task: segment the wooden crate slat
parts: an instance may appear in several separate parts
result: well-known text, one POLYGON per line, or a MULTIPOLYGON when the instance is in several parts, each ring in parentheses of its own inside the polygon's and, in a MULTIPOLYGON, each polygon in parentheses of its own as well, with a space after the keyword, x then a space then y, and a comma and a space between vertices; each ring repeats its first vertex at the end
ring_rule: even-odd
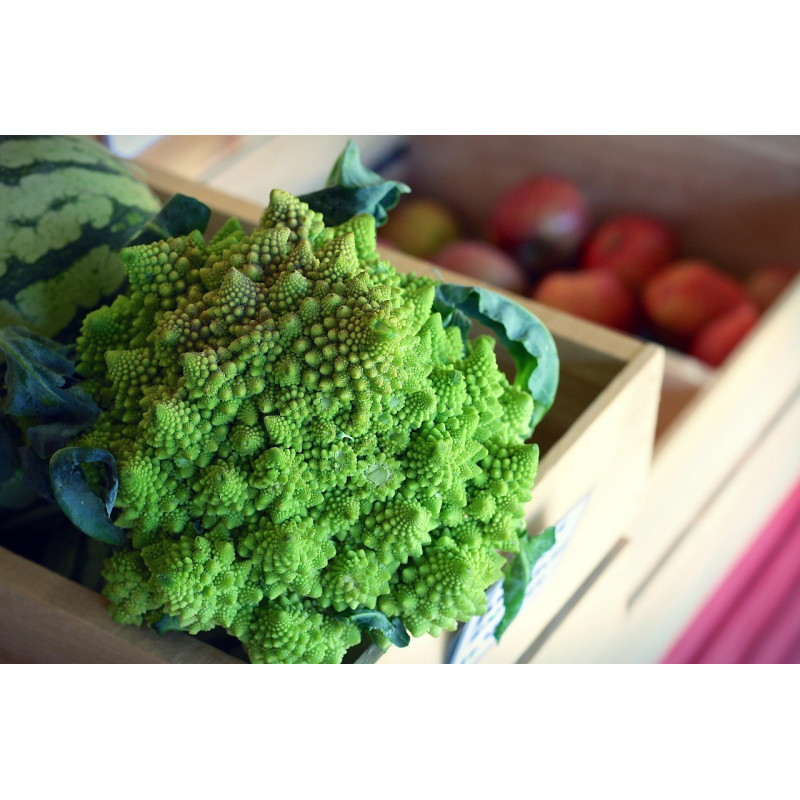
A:
POLYGON ((173 632, 160 636, 151 630, 116 624, 108 614, 106 601, 98 594, 76 583, 49 571, 5 549, 0 547, 0 656, 18 662, 58 663, 237 663, 236 659, 185 634, 173 632))

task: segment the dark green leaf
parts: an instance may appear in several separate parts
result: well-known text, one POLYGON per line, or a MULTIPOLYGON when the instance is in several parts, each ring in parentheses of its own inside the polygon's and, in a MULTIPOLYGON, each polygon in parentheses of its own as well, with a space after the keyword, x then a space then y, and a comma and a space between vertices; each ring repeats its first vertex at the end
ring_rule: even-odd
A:
POLYGON ((434 309, 441 313, 446 325, 458 324, 464 334, 463 319, 459 314, 480 322, 493 330, 514 360, 516 367, 514 385, 529 392, 534 399, 534 409, 531 422, 531 432, 554 403, 559 379, 559 359, 553 337, 543 323, 530 311, 507 297, 487 289, 444 283, 437 287, 434 309))
POLYGON ((376 610, 360 609, 339 615, 356 624, 360 630, 368 632, 375 643, 382 647, 381 636, 392 644, 398 647, 406 647, 410 641, 410 637, 399 618, 390 619, 384 614, 376 610))
POLYGON ((181 627, 177 618, 168 615, 164 615, 159 620, 152 624, 152 628, 159 634, 163 634, 169 631, 179 631, 186 630, 181 627))
POLYGON ((71 356, 72 349, 21 326, 5 326, 0 329, 0 349, 6 361, 6 396, 2 407, 6 414, 25 417, 41 417, 74 423, 80 421, 92 421, 99 413, 97 406, 85 392, 75 385, 72 379, 75 369, 71 356))
POLYGON ((10 477, 0 481, 0 507, 8 509, 19 509, 26 508, 37 498, 37 494, 24 484, 21 473, 17 472, 10 477))
MULTIPOLYGON (((45 460, 89 426, 96 419, 94 415, 71 422, 65 414, 65 418, 49 423, 44 423, 27 428, 26 435, 34 452, 41 458, 45 460)), ((82 395, 88 399, 88 395, 82 395)))
POLYGON ((72 523, 86 534, 107 544, 118 546, 124 545, 127 540, 124 530, 114 525, 110 518, 118 488, 118 478, 115 460, 112 454, 99 448, 67 447, 55 452, 50 461, 50 475, 53 492, 56 501, 72 523), (87 464, 100 464, 103 468, 103 476, 106 484, 105 497, 101 499, 93 490, 82 467, 87 464))
POLYGON ((325 224, 329 226, 341 224, 359 214, 366 213, 374 216, 377 226, 383 225, 388 217, 388 211, 396 206, 402 193, 410 192, 410 188, 401 182, 386 180, 377 173, 365 167, 361 162, 359 148, 354 141, 350 140, 336 162, 328 178, 324 189, 300 196, 300 200, 306 203, 314 210, 322 213, 325 224))
POLYGON ((0 452, 7 470, 10 459, 15 470, 20 469, 24 485, 36 491, 50 502, 54 502, 48 472, 49 458, 59 449, 96 420, 100 410, 90 396, 76 383, 71 348, 20 326, 0 327, 0 349, 5 361, 5 394, 0 413, 5 415, 0 426, 1 439, 0 452))
POLYGON ((515 618, 520 610, 524 601, 527 588, 531 580, 534 567, 539 558, 555 544, 555 527, 550 527, 537 536, 531 537, 524 528, 519 534, 520 540, 520 550, 506 567, 503 584, 503 595, 505 610, 504 616, 494 632, 495 639, 499 642, 504 632, 515 618))
POLYGON ((49 471, 49 458, 40 457, 31 447, 22 447, 20 451, 20 462, 23 482, 26 486, 51 503, 56 503, 52 488, 49 471))
POLYGON ((126 246, 141 245, 186 235, 195 230, 205 233, 211 214, 211 209, 199 200, 182 194, 175 194, 169 199, 155 216, 149 220, 133 238, 127 242, 126 246))

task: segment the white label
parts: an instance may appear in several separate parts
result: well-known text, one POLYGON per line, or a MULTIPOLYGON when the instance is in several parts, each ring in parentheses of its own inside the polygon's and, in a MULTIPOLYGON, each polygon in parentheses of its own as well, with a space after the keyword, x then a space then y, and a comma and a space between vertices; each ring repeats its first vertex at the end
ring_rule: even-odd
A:
MULTIPOLYGON (((448 660, 452 664, 469 664, 478 663, 497 643, 493 633, 505 614, 505 608, 503 598, 503 582, 501 579, 487 590, 487 610, 483 615, 474 617, 467 622, 456 635, 448 660)), ((551 578, 562 558, 567 545, 579 523, 589 499, 588 493, 577 502, 569 512, 555 524, 555 544, 539 558, 534 566, 531 578, 526 590, 523 608, 530 602, 531 598, 544 583, 551 578)))

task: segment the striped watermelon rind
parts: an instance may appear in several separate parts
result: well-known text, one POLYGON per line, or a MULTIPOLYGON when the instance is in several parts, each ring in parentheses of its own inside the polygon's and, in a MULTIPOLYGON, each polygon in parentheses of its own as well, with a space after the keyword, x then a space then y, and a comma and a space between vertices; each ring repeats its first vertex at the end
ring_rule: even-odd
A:
POLYGON ((49 337, 75 334, 85 313, 109 300, 121 288, 126 276, 117 252, 162 206, 144 182, 135 176, 127 165, 91 138, 80 136, 1 136, 0 141, 0 325, 21 324, 49 337))

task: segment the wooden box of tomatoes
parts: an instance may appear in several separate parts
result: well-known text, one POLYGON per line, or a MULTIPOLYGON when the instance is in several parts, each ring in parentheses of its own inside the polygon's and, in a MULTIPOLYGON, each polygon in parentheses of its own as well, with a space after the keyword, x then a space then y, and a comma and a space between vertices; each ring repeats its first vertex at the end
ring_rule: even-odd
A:
POLYGON ((667 348, 651 483, 639 512, 625 532, 629 542, 624 552, 525 655, 541 661, 650 661, 659 659, 759 531, 800 472, 800 357, 800 225, 800 136, 529 136, 444 137, 424 136, 410 139, 406 169, 416 193, 456 220, 468 245, 452 244, 425 255, 433 261, 507 285, 567 313, 590 318, 667 348), (492 257, 469 259, 476 242, 494 248, 492 257))

